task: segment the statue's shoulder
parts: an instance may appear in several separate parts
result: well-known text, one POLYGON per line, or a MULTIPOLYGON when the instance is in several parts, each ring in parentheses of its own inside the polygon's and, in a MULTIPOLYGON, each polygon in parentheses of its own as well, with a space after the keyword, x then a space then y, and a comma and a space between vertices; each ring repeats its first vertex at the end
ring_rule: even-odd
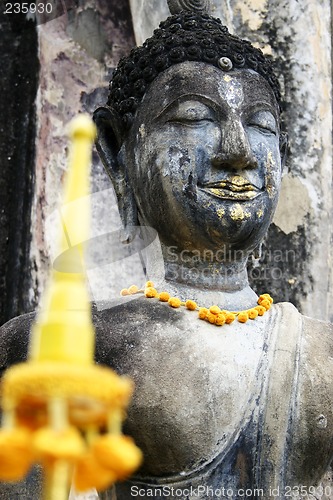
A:
POLYGON ((327 418, 331 423, 331 427, 330 431, 332 436, 333 430, 333 387, 332 383, 333 375, 333 324, 304 316, 302 316, 302 334, 300 344, 299 364, 300 368, 300 378, 303 382, 304 393, 307 399, 311 399, 312 404, 307 407, 319 413, 311 416, 316 420, 318 430, 324 430, 327 418), (321 415, 327 416, 322 420, 321 415))
POLYGON ((300 370, 305 372, 309 382, 312 387, 327 385, 330 390, 330 400, 332 403, 333 397, 333 387, 331 382, 333 377, 333 324, 329 322, 324 321, 308 317, 300 314, 301 322, 301 331, 299 351, 300 370))
POLYGON ((181 310, 175 310, 157 301, 149 300, 139 296, 133 300, 125 298, 120 302, 105 304, 95 304, 93 308, 93 321, 96 333, 95 357, 97 362, 105 364, 125 373, 126 367, 130 369, 128 362, 133 354, 145 349, 151 342, 155 344, 163 332, 170 331, 184 331, 184 315, 181 310))
POLYGON ((283 303, 278 305, 282 312, 282 317, 284 317, 284 323, 295 329, 296 324, 298 332, 293 332, 289 331, 289 335, 293 336, 298 345, 296 349, 295 356, 299 380, 305 388, 307 395, 312 397, 325 407, 328 402, 333 402, 333 387, 331 382, 333 377, 333 324, 328 322, 308 317, 300 314, 292 304, 287 303, 283 303), (319 387, 324 391, 318 391, 319 387))
POLYGON ((302 316, 304 335, 309 345, 316 345, 319 343, 321 347, 320 350, 327 356, 329 353, 332 357, 333 341, 333 323, 328 322, 312 318, 306 316, 302 316))
POLYGON ((294 382, 295 398, 293 402, 290 415, 293 428, 293 446, 296 451, 293 475, 301 480, 305 470, 312 483, 316 484, 325 471, 326 466, 331 460, 333 453, 332 441, 333 427, 333 325, 327 322, 311 318, 300 314, 295 307, 290 304, 281 304, 282 312, 289 322, 292 317, 297 320, 290 324, 297 324, 299 330, 296 335, 298 345, 295 354, 295 371, 294 382))
MULTIPOLYGON (((161 307, 159 303, 153 303, 141 297, 132 300, 124 298, 121 303, 115 301, 107 304, 97 303, 92 303, 92 317, 96 332, 96 360, 100 363, 109 364, 112 359, 117 357, 118 351, 123 349, 125 344, 133 342, 138 343, 144 332, 160 328, 161 323, 172 325, 178 322, 182 315, 175 314, 171 308, 161 307)), ((36 311, 15 317, 0 327, 0 376, 9 366, 26 360, 31 327, 36 318, 36 311)))
MULTIPOLYGON (((302 330, 302 337, 310 349, 314 348, 316 345, 319 349, 322 352, 327 356, 329 352, 332 357, 333 341, 333 323, 312 318, 301 314, 293 304, 285 302, 283 303, 278 303, 277 305, 286 323, 292 318, 297 319, 302 330)), ((312 358, 315 353, 312 351, 312 358)))

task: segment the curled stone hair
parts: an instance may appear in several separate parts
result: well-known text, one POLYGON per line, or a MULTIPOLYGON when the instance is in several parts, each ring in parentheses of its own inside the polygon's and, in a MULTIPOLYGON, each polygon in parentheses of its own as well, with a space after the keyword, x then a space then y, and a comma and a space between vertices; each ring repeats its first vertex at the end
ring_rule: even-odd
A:
POLYGON ((274 74, 270 60, 265 57, 261 50, 254 47, 249 42, 231 34, 218 18, 214 18, 204 13, 184 12, 167 17, 154 32, 152 37, 146 40, 142 46, 133 49, 128 56, 121 59, 110 83, 110 90, 107 104, 116 110, 122 118, 126 129, 131 126, 135 112, 148 88, 157 75, 173 65, 186 61, 196 61, 208 63, 227 71, 233 67, 252 69, 265 78, 271 87, 279 104, 281 98, 278 80, 274 74))

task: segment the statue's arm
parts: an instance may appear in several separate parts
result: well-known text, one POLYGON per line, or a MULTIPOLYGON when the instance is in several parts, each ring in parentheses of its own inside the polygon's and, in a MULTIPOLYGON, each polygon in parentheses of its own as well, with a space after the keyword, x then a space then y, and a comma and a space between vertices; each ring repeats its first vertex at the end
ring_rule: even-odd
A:
MULTIPOLYGON (((0 327, 0 376, 2 376, 5 370, 12 365, 26 360, 30 328, 35 315, 33 312, 13 319, 0 327)), ((32 499, 38 500, 41 496, 41 479, 40 468, 35 467, 24 481, 16 483, 0 483, 0 500, 9 500, 19 498, 23 500, 32 499)))
POLYGON ((333 332, 333 325, 328 323, 303 317, 303 328, 299 356, 298 378, 297 383, 298 390, 296 395, 293 415, 294 439, 293 445, 294 449, 295 477, 299 478, 300 485, 306 479, 309 485, 316 485, 328 468, 333 458, 333 332))

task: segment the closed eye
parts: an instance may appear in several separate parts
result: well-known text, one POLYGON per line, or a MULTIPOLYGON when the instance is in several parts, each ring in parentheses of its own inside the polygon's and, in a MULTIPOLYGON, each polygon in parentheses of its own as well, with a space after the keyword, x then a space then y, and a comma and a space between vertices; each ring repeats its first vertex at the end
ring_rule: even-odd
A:
POLYGON ((277 132, 275 128, 266 125, 255 123, 248 123, 248 126, 252 128, 257 129, 262 133, 269 135, 277 135, 277 132))
POLYGON ((260 133, 268 135, 277 135, 278 131, 276 120, 271 112, 266 110, 260 110, 248 118, 247 122, 247 126, 254 129, 257 129, 260 133))
POLYGON ((167 123, 189 126, 190 127, 201 127, 213 122, 215 118, 215 114, 213 110, 207 105, 197 100, 190 99, 183 101, 179 102, 172 106, 168 111, 166 118, 167 123))
POLYGON ((166 121, 169 123, 188 126, 193 127, 201 127, 214 122, 214 120, 210 118, 192 118, 178 117, 174 117, 166 121))

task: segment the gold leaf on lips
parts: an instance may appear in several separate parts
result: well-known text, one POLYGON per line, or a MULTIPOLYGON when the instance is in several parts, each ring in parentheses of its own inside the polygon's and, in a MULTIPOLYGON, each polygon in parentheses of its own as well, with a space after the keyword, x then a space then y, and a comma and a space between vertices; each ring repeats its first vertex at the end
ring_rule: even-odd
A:
POLYGON ((254 198, 258 195, 258 191, 249 191, 251 190, 245 191, 235 192, 231 190, 227 189, 211 188, 205 189, 210 192, 217 197, 222 198, 227 198, 236 200, 241 201, 245 199, 249 200, 254 198))
POLYGON ((208 183, 202 186, 201 188, 219 198, 225 199, 229 199, 241 201, 251 200, 260 194, 261 190, 243 177, 239 176, 234 176, 229 179, 225 179, 214 182, 208 183))

